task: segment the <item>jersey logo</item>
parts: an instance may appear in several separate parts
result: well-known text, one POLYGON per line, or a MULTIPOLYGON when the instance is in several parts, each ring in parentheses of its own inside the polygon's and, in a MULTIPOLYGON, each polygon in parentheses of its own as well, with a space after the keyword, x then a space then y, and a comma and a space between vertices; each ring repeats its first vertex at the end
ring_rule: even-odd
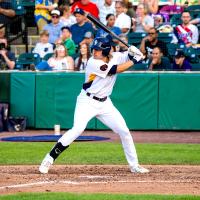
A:
POLYGON ((101 71, 106 71, 108 67, 105 63, 104 66, 103 64, 100 68, 101 71))

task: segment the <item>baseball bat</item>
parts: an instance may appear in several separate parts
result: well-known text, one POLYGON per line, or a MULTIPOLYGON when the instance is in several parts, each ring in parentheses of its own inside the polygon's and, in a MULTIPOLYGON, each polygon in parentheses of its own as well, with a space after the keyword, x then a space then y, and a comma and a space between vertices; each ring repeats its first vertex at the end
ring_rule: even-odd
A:
POLYGON ((130 47, 130 45, 125 42, 117 35, 113 32, 106 26, 95 17, 89 13, 84 12, 86 17, 95 24, 106 32, 108 33, 116 39, 125 45, 125 46, 130 47))

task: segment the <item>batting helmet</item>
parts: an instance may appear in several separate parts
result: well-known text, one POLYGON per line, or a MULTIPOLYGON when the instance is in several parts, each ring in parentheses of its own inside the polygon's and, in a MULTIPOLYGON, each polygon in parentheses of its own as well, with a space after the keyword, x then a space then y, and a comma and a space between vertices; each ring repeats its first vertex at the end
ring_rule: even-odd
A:
POLYGON ((91 46, 91 50, 95 49, 96 50, 102 50, 102 55, 104 56, 108 56, 111 49, 111 43, 109 39, 107 38, 102 37, 98 37, 94 39, 92 44, 91 46))

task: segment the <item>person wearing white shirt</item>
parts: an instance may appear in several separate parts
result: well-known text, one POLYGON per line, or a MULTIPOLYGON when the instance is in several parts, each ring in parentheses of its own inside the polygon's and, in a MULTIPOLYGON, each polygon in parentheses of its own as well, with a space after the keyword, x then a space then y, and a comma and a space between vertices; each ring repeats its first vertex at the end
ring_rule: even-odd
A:
POLYGON ((49 53, 53 53, 53 46, 52 44, 48 42, 49 38, 49 34, 48 31, 45 30, 41 32, 40 35, 40 42, 38 42, 32 52, 34 53, 38 53, 42 59, 43 58, 44 58, 45 55, 49 53))
POLYGON ((116 2, 115 5, 116 13, 116 17, 115 26, 120 28, 122 33, 124 34, 128 34, 129 31, 131 27, 131 18, 126 14, 125 13, 125 6, 124 2, 116 2))
POLYGON ((114 14, 115 16, 115 2, 112 0, 107 0, 103 1, 99 1, 98 0, 97 5, 99 9, 99 18, 102 23, 106 25, 107 21, 106 20, 106 16, 109 14, 114 14))

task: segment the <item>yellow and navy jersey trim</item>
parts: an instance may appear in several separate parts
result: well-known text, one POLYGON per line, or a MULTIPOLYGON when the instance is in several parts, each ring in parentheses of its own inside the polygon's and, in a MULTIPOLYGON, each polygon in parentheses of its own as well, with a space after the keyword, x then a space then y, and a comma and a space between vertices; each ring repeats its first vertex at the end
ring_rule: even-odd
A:
POLYGON ((86 90, 91 87, 91 86, 93 82, 96 77, 96 75, 94 74, 90 74, 87 82, 83 84, 83 89, 86 90))

